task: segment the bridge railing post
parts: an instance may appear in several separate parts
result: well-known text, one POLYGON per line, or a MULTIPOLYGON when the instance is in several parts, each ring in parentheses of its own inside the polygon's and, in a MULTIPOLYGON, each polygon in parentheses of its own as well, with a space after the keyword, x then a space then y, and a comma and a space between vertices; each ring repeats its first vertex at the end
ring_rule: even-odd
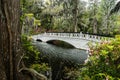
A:
POLYGON ((72 37, 72 34, 70 32, 69 36, 72 37))
POLYGON ((69 37, 71 37, 71 33, 69 33, 69 37))
POLYGON ((99 36, 95 36, 95 41, 99 40, 96 38, 99 36))
POLYGON ((96 36, 94 35, 93 37, 93 41, 95 41, 96 40, 96 36))
POLYGON ((59 36, 59 33, 57 33, 57 36, 59 36))
POLYGON ((53 36, 55 36, 55 33, 53 33, 53 36))
POLYGON ((53 32, 51 36, 54 36, 54 34, 53 32))
POLYGON ((89 39, 89 35, 87 33, 86 35, 86 39, 89 39))
POLYGON ((59 37, 61 37, 61 33, 59 33, 59 37))
POLYGON ((66 37, 68 37, 68 33, 66 33, 66 37))
POLYGON ((77 32, 76 34, 77 38, 79 38, 79 34, 77 32))
POLYGON ((82 34, 83 36, 82 32, 80 32, 79 37, 80 38, 82 38, 82 34))
POLYGON ((51 33, 49 33, 49 36, 51 36, 51 33))
POLYGON ((86 37, 84 33, 83 35, 83 39, 87 38, 86 37))
POLYGON ((66 37, 69 37, 69 35, 70 34, 66 33, 66 37))

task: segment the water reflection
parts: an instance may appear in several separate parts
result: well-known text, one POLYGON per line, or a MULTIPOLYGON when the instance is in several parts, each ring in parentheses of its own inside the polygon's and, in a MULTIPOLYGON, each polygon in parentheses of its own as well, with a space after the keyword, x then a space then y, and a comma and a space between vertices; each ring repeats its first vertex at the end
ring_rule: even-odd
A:
POLYGON ((55 45, 50 44, 42 42, 34 41, 33 44, 34 45, 40 50, 41 53, 42 51, 42 55, 48 57, 50 59, 58 59, 65 62, 70 63, 79 64, 83 64, 86 59, 87 59, 88 55, 88 52, 87 54, 85 50, 82 50, 74 48, 70 49, 72 48, 68 49, 64 48, 55 46, 55 45))

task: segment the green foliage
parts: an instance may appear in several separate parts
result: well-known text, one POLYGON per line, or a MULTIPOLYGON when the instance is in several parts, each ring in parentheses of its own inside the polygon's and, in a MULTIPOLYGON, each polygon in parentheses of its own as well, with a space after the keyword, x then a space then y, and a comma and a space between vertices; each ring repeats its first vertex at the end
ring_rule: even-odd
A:
POLYGON ((33 69, 34 69, 40 73, 50 70, 50 67, 49 69, 48 64, 44 63, 40 64, 33 64, 29 67, 33 69))
POLYGON ((23 59, 26 66, 30 68, 35 69, 37 72, 45 74, 47 73, 45 72, 50 70, 50 69, 47 63, 43 63, 41 60, 40 53, 31 43, 31 39, 27 37, 24 35, 22 35, 22 42, 23 44, 22 45, 25 52, 24 58, 23 59))
POLYGON ((53 16, 49 14, 44 14, 41 18, 41 26, 44 27, 48 32, 51 28, 52 30, 52 18, 53 16))
MULTIPOLYGON (((81 76, 82 74, 82 79, 85 80, 84 78, 91 78, 89 79, 92 80, 107 80, 105 79, 112 80, 119 80, 120 78, 120 66, 119 68, 120 64, 119 66, 120 62, 120 37, 117 37, 117 38, 109 42, 104 42, 99 45, 96 45, 98 46, 94 48, 92 53, 91 52, 92 56, 91 55, 89 59, 91 60, 85 65, 87 66, 83 68, 82 71, 81 76)), ((86 79, 88 80, 90 80, 88 79, 86 79)))
POLYGON ((69 67, 64 67, 63 72, 64 73, 62 77, 64 78, 61 80, 78 80, 79 76, 80 76, 80 72, 79 69, 76 68, 76 70, 74 67, 68 68, 69 67))
POLYGON ((39 57, 38 57, 40 53, 35 47, 31 44, 30 39, 29 39, 24 35, 22 35, 22 43, 24 44, 22 44, 24 51, 25 49, 25 54, 24 59, 25 63, 28 67, 33 64, 39 62, 38 59, 39 61, 39 57))
MULTIPOLYGON (((78 19, 77 20, 77 31, 81 31, 85 33, 99 34, 102 35, 112 35, 112 36, 117 34, 120 33, 119 22, 120 21, 116 19, 120 17, 119 16, 118 14, 109 16, 110 11, 113 7, 115 5, 115 1, 117 0, 100 0, 102 1, 96 0, 89 0, 88 3, 89 4, 86 8, 86 2, 81 0, 77 0, 78 2, 76 3, 72 0, 45 0, 45 2, 42 0, 20 0, 21 2, 21 7, 23 16, 25 13, 28 14, 30 13, 34 14, 35 19, 37 20, 41 19, 41 22, 37 21, 37 23, 35 20, 34 24, 36 24, 39 26, 41 26, 41 29, 48 31, 65 32, 73 32, 75 24, 74 20, 75 20, 74 18, 78 19), (78 15, 75 17, 75 11, 77 9, 78 11, 76 15, 78 15), (74 7, 76 7, 77 4, 77 8, 74 7)), ((20 18, 22 18, 21 20, 24 18, 22 17, 20 18)))

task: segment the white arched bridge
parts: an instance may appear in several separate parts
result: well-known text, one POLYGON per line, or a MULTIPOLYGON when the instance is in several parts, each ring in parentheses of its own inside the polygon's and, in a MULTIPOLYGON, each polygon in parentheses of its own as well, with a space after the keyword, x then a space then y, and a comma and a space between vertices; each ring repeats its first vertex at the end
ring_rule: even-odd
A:
POLYGON ((113 38, 104 37, 95 35, 84 34, 82 33, 41 33, 43 34, 34 35, 31 37, 35 40, 39 40, 38 39, 44 42, 47 42, 53 40, 58 40, 63 41, 70 44, 76 48, 78 48, 88 50, 89 49, 88 44, 90 41, 94 46, 95 43, 99 43, 104 41, 108 41, 113 38))

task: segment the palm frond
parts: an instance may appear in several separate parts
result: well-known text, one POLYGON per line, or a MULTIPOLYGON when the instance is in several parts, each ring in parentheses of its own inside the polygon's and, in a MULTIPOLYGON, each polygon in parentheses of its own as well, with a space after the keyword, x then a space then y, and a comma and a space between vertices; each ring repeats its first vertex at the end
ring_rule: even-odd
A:
POLYGON ((112 14, 118 12, 120 9, 120 0, 116 5, 111 11, 110 14, 112 14))

